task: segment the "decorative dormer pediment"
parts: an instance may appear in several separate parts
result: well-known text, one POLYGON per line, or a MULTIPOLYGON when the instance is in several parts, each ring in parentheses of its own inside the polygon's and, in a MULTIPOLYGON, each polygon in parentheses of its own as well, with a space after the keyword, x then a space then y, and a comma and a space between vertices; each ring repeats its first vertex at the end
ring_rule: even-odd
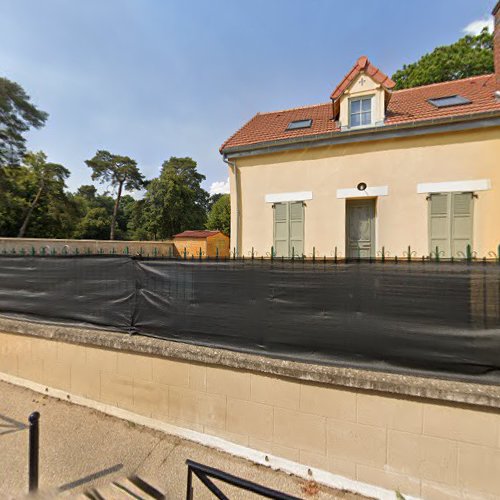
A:
POLYGON ((390 78, 369 62, 369 60, 364 56, 359 58, 355 65, 333 92, 331 96, 333 107, 334 119, 338 119, 342 130, 382 125, 385 119, 385 111, 391 95, 391 89, 396 85, 390 78))

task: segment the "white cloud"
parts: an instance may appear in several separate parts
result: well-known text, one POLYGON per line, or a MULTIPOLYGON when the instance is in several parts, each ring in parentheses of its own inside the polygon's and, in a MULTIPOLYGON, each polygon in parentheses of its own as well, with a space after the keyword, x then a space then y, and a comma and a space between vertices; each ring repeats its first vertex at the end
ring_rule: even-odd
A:
POLYGON ((228 177, 226 181, 221 181, 213 182, 210 187, 209 190, 210 195, 219 194, 228 194, 230 191, 229 183, 229 179, 228 177))
POLYGON ((487 18, 476 20, 470 23, 464 28, 463 27, 463 32, 468 35, 478 35, 486 26, 491 34, 493 31, 494 25, 492 16, 487 18))

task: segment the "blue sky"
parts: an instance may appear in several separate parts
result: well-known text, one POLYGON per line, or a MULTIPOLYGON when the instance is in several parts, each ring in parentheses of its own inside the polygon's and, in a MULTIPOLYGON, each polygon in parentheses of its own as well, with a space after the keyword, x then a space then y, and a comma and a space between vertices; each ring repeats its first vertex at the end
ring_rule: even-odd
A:
POLYGON ((172 156, 192 156, 198 163, 199 169, 207 178, 204 187, 210 190, 227 180, 227 172, 218 152, 219 145, 256 112, 326 102, 332 90, 360 55, 367 55, 373 63, 389 74, 438 46, 455 42, 472 22, 489 20, 495 0, 360 0, 353 2, 333 0, 177 0, 2 0, 0 7, 0 75, 20 83, 39 107, 50 114, 46 127, 29 133, 29 149, 46 151, 50 160, 64 164, 73 172, 68 184, 73 191, 82 183, 90 183, 89 170, 83 162, 100 149, 134 157, 148 179, 158 175, 162 162, 172 156))

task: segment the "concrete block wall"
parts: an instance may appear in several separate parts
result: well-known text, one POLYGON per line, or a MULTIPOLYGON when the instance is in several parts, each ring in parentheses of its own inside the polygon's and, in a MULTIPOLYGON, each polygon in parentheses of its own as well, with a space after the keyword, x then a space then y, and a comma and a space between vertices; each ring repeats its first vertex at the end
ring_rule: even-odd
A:
POLYGON ((0 372, 25 379, 183 427, 191 429, 306 465, 406 494, 429 499, 469 498, 493 499, 500 497, 500 410, 481 406, 452 404, 429 399, 404 397, 391 394, 307 382, 236 369, 75 344, 9 333, 0 333, 0 372))

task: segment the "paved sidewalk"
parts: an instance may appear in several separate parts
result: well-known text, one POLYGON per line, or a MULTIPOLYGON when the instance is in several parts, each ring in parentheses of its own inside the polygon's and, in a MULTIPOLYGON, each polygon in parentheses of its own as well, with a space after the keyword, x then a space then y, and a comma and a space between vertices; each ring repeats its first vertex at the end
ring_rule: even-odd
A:
MULTIPOLYGON (((285 473, 273 471, 267 468, 191 442, 97 412, 93 410, 49 397, 23 388, 0 382, 0 498, 19 498, 25 496, 27 485, 27 459, 28 443, 27 416, 37 409, 41 414, 40 429, 40 489, 50 497, 56 494, 73 497, 90 487, 109 484, 113 480, 136 474, 145 479, 167 495, 168 499, 184 499, 185 495, 187 469, 185 463, 187 458, 225 471, 302 498, 327 499, 338 498, 352 500, 365 497, 321 487, 285 473)), ((194 484, 194 499, 214 499, 196 478, 194 484)), ((223 488, 231 499, 257 498, 247 493, 223 488)))

